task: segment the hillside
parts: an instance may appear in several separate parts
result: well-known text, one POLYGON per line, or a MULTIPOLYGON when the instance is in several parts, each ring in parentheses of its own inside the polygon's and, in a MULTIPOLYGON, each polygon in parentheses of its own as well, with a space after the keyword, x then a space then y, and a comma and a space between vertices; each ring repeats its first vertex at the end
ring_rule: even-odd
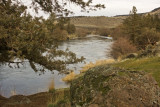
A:
POLYGON ((152 15, 158 15, 160 18, 160 7, 158 8, 157 8, 153 10, 150 12, 148 12, 152 15))
MULTIPOLYGON (((79 27, 82 28, 103 28, 101 27, 110 28, 114 28, 120 25, 123 21, 125 19, 129 16, 127 15, 118 15, 113 17, 97 16, 92 16, 94 17, 88 16, 82 16, 70 17, 71 21, 71 23, 75 25, 75 26, 79 28, 79 27)), ((158 14, 160 17, 160 7, 158 8, 157 8, 149 12, 143 13, 138 13, 140 14, 145 15, 149 14, 154 15, 158 14)))
POLYGON ((71 23, 75 24, 76 27, 80 27, 95 28, 103 27, 108 28, 114 28, 121 24, 125 18, 121 17, 107 17, 103 16, 95 17, 90 17, 85 16, 81 17, 72 17, 71 19, 71 23))

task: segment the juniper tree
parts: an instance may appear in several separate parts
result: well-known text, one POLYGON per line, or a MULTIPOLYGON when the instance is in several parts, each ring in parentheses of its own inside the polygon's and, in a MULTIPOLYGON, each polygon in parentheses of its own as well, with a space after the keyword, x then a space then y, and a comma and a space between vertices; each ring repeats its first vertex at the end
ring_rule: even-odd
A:
MULTIPOLYGON (((3 63, 16 63, 17 65, 25 60, 28 60, 32 68, 36 71, 38 70, 35 65, 35 64, 39 64, 44 68, 40 71, 44 71, 44 69, 63 71, 67 70, 66 69, 66 65, 80 62, 84 59, 83 57, 79 58, 77 58, 75 54, 72 52, 68 50, 64 51, 60 50, 57 49, 58 45, 58 42, 62 40, 59 36, 56 35, 56 28, 57 30, 59 25, 58 25, 61 21, 57 24, 55 23, 56 17, 56 16, 59 12, 62 16, 72 13, 72 12, 65 8, 65 7, 69 1, 81 7, 82 9, 87 11, 99 8, 104 8, 104 5, 91 5, 92 1, 92 0, 87 1, 89 2, 85 2, 82 0, 62 0, 63 2, 61 3, 57 0, 32 0, 32 7, 37 11, 37 13, 40 8, 44 11, 49 13, 50 17, 46 20, 41 17, 33 17, 28 13, 26 12, 27 8, 28 7, 24 5, 19 1, 21 0, 0 0, 0 62, 3 63), (18 58, 18 62, 13 61, 18 58), (61 57, 61 60, 57 58, 57 57, 61 57), (42 54, 47 53, 46 56, 42 54)), ((64 32, 60 35, 64 35, 65 30, 64 32)))
POLYGON ((141 29, 141 16, 137 14, 137 10, 135 6, 133 6, 133 8, 131 12, 130 11, 130 16, 125 20, 123 24, 125 29, 124 29, 127 35, 129 35, 129 39, 134 43, 136 42, 136 39, 140 33, 141 29))
POLYGON ((124 24, 123 22, 123 27, 125 32, 130 40, 136 45, 138 49, 145 49, 146 46, 150 44, 154 45, 156 42, 160 40, 160 35, 159 31, 160 27, 159 21, 160 23, 160 17, 159 19, 158 15, 149 15, 151 14, 145 15, 137 14, 137 10, 136 7, 133 7, 132 11, 130 13, 129 17, 125 19, 124 24))

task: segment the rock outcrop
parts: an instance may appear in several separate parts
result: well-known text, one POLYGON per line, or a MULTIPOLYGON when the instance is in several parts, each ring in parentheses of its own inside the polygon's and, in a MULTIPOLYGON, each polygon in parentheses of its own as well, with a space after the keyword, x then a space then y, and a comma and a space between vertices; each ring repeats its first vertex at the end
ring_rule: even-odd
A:
POLYGON ((156 43, 155 54, 156 56, 160 57, 160 41, 156 43))
POLYGON ((150 75, 145 73, 146 72, 138 71, 133 71, 114 68, 107 66, 100 66, 88 70, 84 76, 77 79, 72 82, 70 90, 71 92, 71 103, 73 107, 159 107, 160 105, 160 89, 155 80, 150 75))

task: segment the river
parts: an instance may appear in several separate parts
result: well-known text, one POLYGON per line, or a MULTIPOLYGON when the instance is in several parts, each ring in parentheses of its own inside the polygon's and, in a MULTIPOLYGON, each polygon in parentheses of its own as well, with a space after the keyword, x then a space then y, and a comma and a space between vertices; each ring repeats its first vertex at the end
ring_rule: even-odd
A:
MULTIPOLYGON (((40 92, 48 91, 49 84, 53 81, 56 89, 60 88, 64 88, 69 87, 69 84, 67 84, 61 80, 65 75, 66 74, 60 74, 56 71, 54 71, 54 74, 49 71, 47 71, 43 74, 38 73, 34 72, 28 63, 27 61, 26 63, 19 68, 11 68, 7 66, 9 65, 1 65, 0 68, 0 93, 2 96, 9 97, 12 95, 17 94, 27 95, 34 94, 40 92)), ((97 60, 106 59, 110 58, 109 53, 111 48, 112 42, 113 41, 109 38, 101 36, 92 35, 88 35, 87 37, 73 40, 69 40, 64 42, 60 44, 59 48, 63 50, 64 50, 68 47, 70 51, 76 53, 77 57, 83 56, 86 58, 85 61, 87 63, 91 62, 95 62, 97 60)), ((85 63, 80 63, 72 65, 71 65, 68 67, 74 69, 77 74, 79 73, 79 71, 84 64, 85 63)))

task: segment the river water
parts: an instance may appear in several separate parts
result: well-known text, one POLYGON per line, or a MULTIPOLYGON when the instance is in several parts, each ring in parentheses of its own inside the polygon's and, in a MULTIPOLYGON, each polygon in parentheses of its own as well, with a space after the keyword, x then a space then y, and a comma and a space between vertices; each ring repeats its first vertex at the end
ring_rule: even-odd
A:
MULTIPOLYGON (((62 88, 69 87, 69 84, 67 84, 61 80, 65 75, 66 74, 60 74, 56 71, 55 70, 54 74, 49 71, 47 71, 43 74, 38 73, 34 72, 28 63, 27 61, 24 65, 19 68, 11 68, 7 66, 9 65, 1 65, 0 68, 0 93, 2 96, 9 97, 12 95, 17 94, 27 95, 34 94, 40 92, 48 91, 49 83, 50 85, 51 81, 54 81, 55 88, 62 88)), ((91 62, 95 62, 97 60, 106 59, 110 58, 109 53, 111 48, 112 42, 111 38, 109 38, 101 36, 91 35, 86 36, 88 37, 72 40, 66 41, 60 44, 59 48, 63 50, 64 50, 67 48, 75 53, 76 53, 77 57, 83 56, 86 58, 85 61, 87 63, 91 62)), ((85 63, 80 63, 72 65, 71 65, 68 67, 74 69, 77 74, 79 73, 79 71, 84 64, 85 63)))

